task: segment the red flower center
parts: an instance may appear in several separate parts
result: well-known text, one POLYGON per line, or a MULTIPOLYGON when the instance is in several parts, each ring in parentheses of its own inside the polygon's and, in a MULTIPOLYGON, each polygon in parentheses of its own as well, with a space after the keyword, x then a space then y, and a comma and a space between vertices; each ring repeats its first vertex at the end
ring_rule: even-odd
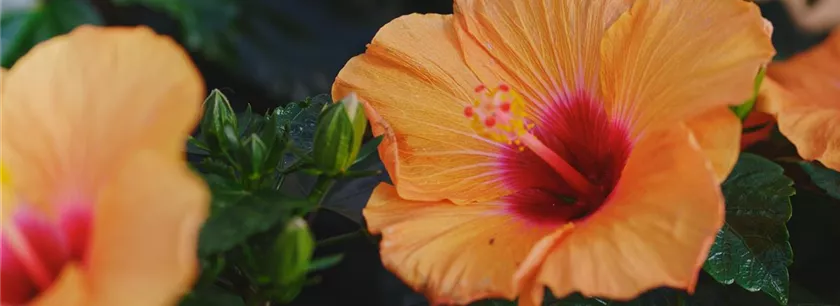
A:
POLYGON ((610 120, 601 102, 587 93, 579 93, 570 99, 544 106, 532 134, 588 181, 595 191, 590 194, 584 194, 558 171, 547 163, 544 156, 540 156, 532 150, 508 150, 501 161, 506 182, 514 189, 521 192, 510 196, 506 200, 509 211, 522 218, 538 224, 557 225, 586 218, 599 209, 617 183, 629 155, 632 145, 626 125, 610 120))
POLYGON ((18 305, 27 303, 49 288, 55 281, 66 264, 73 262, 84 262, 90 230, 91 212, 89 206, 77 205, 67 205, 64 210, 60 211, 56 220, 52 220, 39 211, 30 207, 24 206, 18 209, 3 228, 0 245, 0 305, 18 305))

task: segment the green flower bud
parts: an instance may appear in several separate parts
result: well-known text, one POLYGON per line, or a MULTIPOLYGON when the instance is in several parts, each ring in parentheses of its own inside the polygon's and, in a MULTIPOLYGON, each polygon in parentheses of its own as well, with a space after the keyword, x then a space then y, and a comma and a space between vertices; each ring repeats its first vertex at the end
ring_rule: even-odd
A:
POLYGON ((317 166, 327 174, 334 174, 346 171, 354 162, 359 152, 367 124, 367 120, 361 105, 356 95, 351 94, 340 102, 328 105, 320 115, 314 138, 313 158, 317 166))
POLYGON ((220 150, 228 141, 225 131, 225 127, 231 127, 233 131, 237 131, 237 118, 227 98, 218 90, 214 89, 206 99, 204 103, 204 111, 200 126, 202 139, 208 146, 211 152, 220 150))
POLYGON ((274 260, 276 264, 275 269, 276 280, 278 284, 288 284, 296 282, 304 278, 307 272, 309 264, 315 248, 315 241, 311 233, 305 220, 300 217, 296 217, 288 222, 285 228, 277 237, 274 244, 274 260))
POLYGON ((277 237, 274 244, 271 258, 274 277, 274 295, 277 300, 290 301, 295 298, 302 288, 307 274, 315 246, 315 241, 311 233, 305 220, 300 217, 296 217, 288 222, 285 228, 277 237))

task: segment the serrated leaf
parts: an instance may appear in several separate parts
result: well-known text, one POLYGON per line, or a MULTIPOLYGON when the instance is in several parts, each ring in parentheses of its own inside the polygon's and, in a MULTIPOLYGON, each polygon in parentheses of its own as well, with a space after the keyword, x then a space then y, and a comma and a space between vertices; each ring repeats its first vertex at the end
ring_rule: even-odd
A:
POLYGON ((203 257, 213 254, 226 251, 243 242, 253 235, 264 232, 290 216, 290 211, 308 205, 305 199, 292 198, 272 189, 261 190, 249 192, 234 183, 217 176, 210 176, 206 179, 212 190, 211 214, 202 229, 199 238, 199 255, 203 257))
POLYGON ((785 176, 782 167, 762 157, 743 152, 731 174, 723 184, 722 188, 726 201, 726 223, 718 234, 703 269, 722 284, 737 284, 750 291, 761 291, 773 297, 782 305, 787 305, 789 290, 789 276, 787 267, 792 263, 792 251, 786 224, 791 216, 791 206, 790 197, 794 194, 793 181, 785 176))
POLYGON ((331 102, 330 96, 326 94, 322 94, 299 102, 292 102, 284 107, 280 107, 274 110, 274 115, 280 133, 288 132, 295 146, 307 152, 312 150, 313 139, 318 117, 324 106, 331 102))
POLYGON ((2 56, 0 56, 0 65, 7 68, 12 66, 16 61, 38 43, 58 35, 66 34, 78 26, 85 24, 101 25, 104 21, 89 1, 81 0, 53 0, 51 1, 44 1, 33 9, 25 12, 3 12, 0 18, 0 36, 2 36, 2 56))
POLYGON ((816 162, 799 162, 801 167, 810 177, 813 183, 825 191, 830 196, 836 199, 840 199, 840 172, 827 168, 816 162))
POLYGON ((182 306, 244 306, 245 304, 244 300, 239 296, 216 286, 211 286, 206 288, 198 288, 187 295, 183 298, 179 305, 182 306))

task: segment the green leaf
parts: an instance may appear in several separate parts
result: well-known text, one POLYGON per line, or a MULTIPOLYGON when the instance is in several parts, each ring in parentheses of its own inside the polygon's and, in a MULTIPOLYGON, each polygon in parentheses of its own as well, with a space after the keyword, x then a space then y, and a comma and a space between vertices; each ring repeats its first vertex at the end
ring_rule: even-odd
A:
POLYGON ((89 1, 81 0, 52 0, 50 1, 41 1, 39 5, 27 12, 3 12, 0 16, 0 35, 2 39, 2 56, 0 56, 0 65, 7 68, 12 66, 16 61, 38 43, 58 35, 66 34, 78 26, 85 24, 101 25, 104 21, 89 1))
POLYGON ((822 189, 825 190, 828 195, 836 199, 840 199, 840 172, 827 168, 817 162, 799 162, 801 167, 810 177, 813 183, 822 189))
POLYGON ((328 94, 323 94, 298 102, 293 102, 285 106, 275 109, 274 114, 278 124, 278 129, 282 132, 288 131, 296 146, 307 151, 311 151, 313 142, 315 129, 319 115, 324 106, 332 102, 328 94))
POLYGON ((216 176, 210 176, 206 179, 212 190, 212 207, 210 216, 203 226, 199 238, 199 255, 203 257, 228 250, 245 241, 253 235, 264 232, 285 219, 290 218, 291 210, 307 206, 308 202, 304 199, 291 198, 273 189, 259 190, 252 192, 245 191, 241 186, 216 176))
POLYGON ((266 119, 263 115, 253 112, 252 108, 250 104, 248 104, 246 110, 242 112, 236 113, 238 128, 238 132, 240 136, 244 136, 250 134, 258 132, 264 124, 266 119))
POLYGON ((726 222, 718 234, 703 269, 723 285, 735 283, 750 291, 761 291, 773 297, 782 305, 787 305, 789 292, 789 276, 787 267, 791 264, 793 256, 786 223, 792 217, 790 197, 796 192, 792 187, 793 181, 785 176, 782 167, 762 157, 743 152, 728 179, 723 183, 722 188, 726 201, 726 222))
POLYGON ((378 146, 379 146, 384 138, 383 135, 381 135, 374 138, 362 145, 361 149, 360 149, 354 164, 357 164, 363 161, 367 158, 372 154, 377 151, 378 146))
POLYGON ((323 257, 315 258, 309 263, 308 272, 314 272, 324 270, 332 267, 336 265, 342 261, 345 255, 342 254, 336 254, 327 256, 323 257))
POLYGON ((180 306, 244 306, 245 304, 242 298, 237 295, 215 286, 204 288, 198 288, 184 297, 180 303, 180 306))

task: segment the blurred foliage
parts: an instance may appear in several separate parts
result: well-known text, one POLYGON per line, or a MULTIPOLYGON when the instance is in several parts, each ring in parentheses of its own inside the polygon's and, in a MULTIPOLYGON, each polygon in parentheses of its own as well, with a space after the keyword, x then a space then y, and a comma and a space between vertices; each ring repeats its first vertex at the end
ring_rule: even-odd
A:
POLYGON ((40 3, 30 9, 3 11, 0 17, 0 58, 0 67, 9 68, 19 58, 29 51, 36 44, 57 35, 65 34, 80 25, 87 24, 102 25, 103 21, 101 17, 91 4, 87 1, 69 0, 53 0, 40 3))

